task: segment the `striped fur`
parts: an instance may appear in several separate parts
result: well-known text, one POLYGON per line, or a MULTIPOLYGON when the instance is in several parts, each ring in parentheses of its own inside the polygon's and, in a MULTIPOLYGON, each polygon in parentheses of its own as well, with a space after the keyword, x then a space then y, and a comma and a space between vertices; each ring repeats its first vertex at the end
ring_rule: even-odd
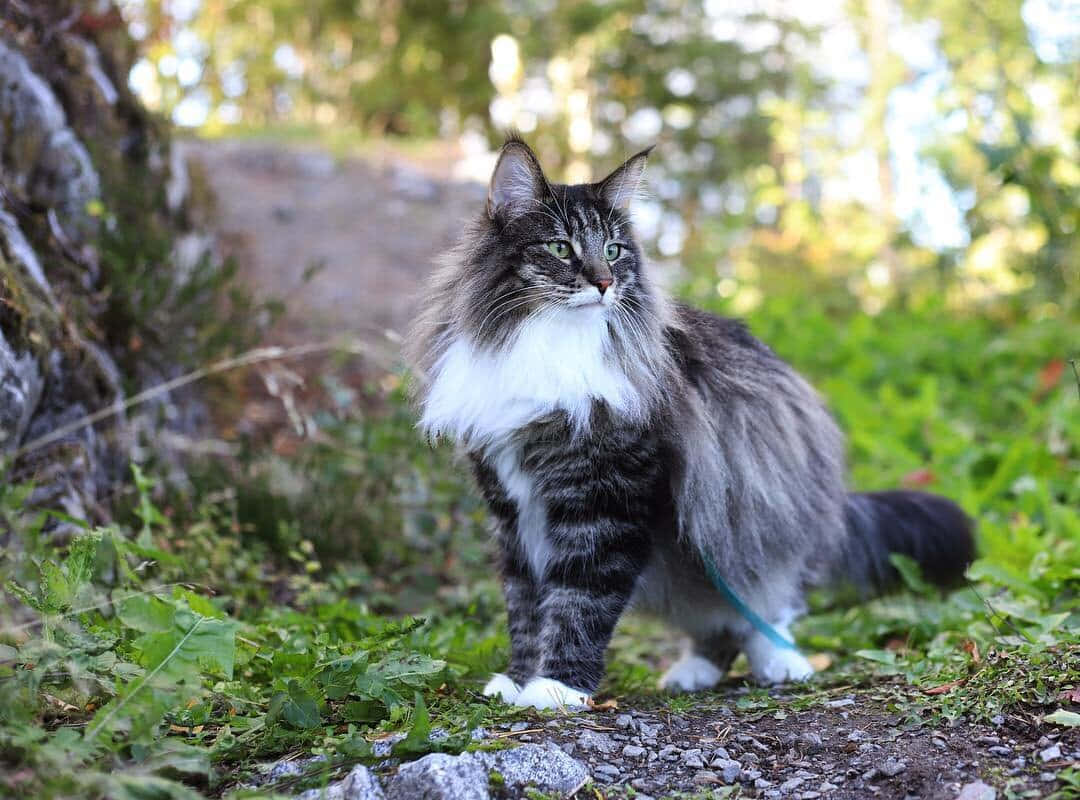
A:
POLYGON ((765 683, 807 677, 809 665, 793 651, 777 651, 722 599, 703 572, 703 552, 748 604, 783 631, 803 609, 805 589, 843 576, 882 589, 895 577, 886 557, 891 549, 913 555, 931 578, 944 585, 961 574, 974 551, 969 523, 955 504, 917 492, 850 495, 845 487, 844 440, 814 389, 742 325, 668 300, 648 280, 625 208, 644 171, 645 153, 634 157, 599 184, 551 186, 525 143, 512 138, 502 150, 485 210, 432 281, 426 303, 408 341, 422 426, 431 436, 450 436, 466 451, 495 523, 509 615, 512 653, 508 674, 492 681, 492 692, 527 705, 574 704, 595 690, 603 674, 604 653, 616 621, 630 603, 665 616, 691 637, 687 655, 664 679, 670 688, 698 688, 724 671, 739 650, 746 651, 755 675, 765 683), (567 241, 563 259, 544 243, 567 241), (619 243, 618 257, 609 260, 610 243, 619 243))

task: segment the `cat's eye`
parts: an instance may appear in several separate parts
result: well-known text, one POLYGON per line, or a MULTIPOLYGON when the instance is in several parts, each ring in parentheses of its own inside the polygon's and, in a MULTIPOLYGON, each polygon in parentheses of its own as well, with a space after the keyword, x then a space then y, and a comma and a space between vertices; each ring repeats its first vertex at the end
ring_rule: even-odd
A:
POLYGON ((565 259, 569 257, 570 251, 570 246, 567 242, 559 240, 559 241, 546 242, 545 246, 552 254, 561 259, 565 259))
POLYGON ((618 244, 613 242, 606 245, 604 251, 605 257, 609 262, 617 259, 621 253, 622 247, 618 244))

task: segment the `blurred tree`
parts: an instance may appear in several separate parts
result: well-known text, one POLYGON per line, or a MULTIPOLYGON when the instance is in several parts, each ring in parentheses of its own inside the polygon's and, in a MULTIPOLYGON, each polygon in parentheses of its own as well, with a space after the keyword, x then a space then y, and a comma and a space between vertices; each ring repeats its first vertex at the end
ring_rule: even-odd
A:
POLYGON ((648 176, 651 199, 639 204, 638 226, 662 258, 681 258, 699 291, 715 292, 749 310, 771 286, 769 276, 832 276, 871 313, 891 301, 947 291, 956 302, 1036 287, 1043 297, 1075 302, 1080 220, 1079 111, 1076 33, 1054 31, 1055 0, 848 0, 845 4, 723 3, 712 0, 311 0, 125 0, 125 13, 144 46, 145 59, 132 74, 141 94, 184 124, 264 126, 285 123, 417 138, 466 134, 494 145, 507 127, 518 127, 536 146, 557 179, 586 180, 597 163, 609 168, 634 149, 661 142, 648 176), (1035 39, 1061 33, 1050 48, 1035 39))

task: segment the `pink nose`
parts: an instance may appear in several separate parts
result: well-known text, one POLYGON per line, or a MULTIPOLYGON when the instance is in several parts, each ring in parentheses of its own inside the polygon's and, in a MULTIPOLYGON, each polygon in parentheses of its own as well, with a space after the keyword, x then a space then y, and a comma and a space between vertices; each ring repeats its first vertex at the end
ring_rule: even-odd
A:
POLYGON ((606 291, 612 284, 612 279, 608 278, 601 278, 592 282, 598 289, 602 296, 606 291))

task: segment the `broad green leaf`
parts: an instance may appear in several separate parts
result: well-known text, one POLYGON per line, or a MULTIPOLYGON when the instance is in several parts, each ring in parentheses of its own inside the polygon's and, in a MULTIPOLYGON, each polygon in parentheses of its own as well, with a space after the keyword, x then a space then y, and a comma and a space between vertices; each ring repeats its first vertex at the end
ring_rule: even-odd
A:
POLYGON ((121 622, 128 627, 141 632, 148 633, 166 631, 172 627, 175 609, 172 605, 150 594, 141 594, 133 596, 126 597, 117 605, 117 614, 121 622))
POLYGON ((889 558, 890 562, 897 570, 907 588, 915 593, 926 596, 935 594, 935 589, 923 578, 921 568, 917 562, 909 556, 898 553, 890 553, 889 558))
POLYGON ((281 709, 281 716, 290 724, 297 728, 304 729, 310 729, 318 726, 320 722, 320 716, 316 702, 303 688, 296 679, 288 681, 287 690, 281 709))
POLYGON ((1060 725, 1068 727, 1080 727, 1080 713, 1069 711, 1063 709, 1059 709, 1052 713, 1044 716, 1043 721, 1048 723, 1060 725))

